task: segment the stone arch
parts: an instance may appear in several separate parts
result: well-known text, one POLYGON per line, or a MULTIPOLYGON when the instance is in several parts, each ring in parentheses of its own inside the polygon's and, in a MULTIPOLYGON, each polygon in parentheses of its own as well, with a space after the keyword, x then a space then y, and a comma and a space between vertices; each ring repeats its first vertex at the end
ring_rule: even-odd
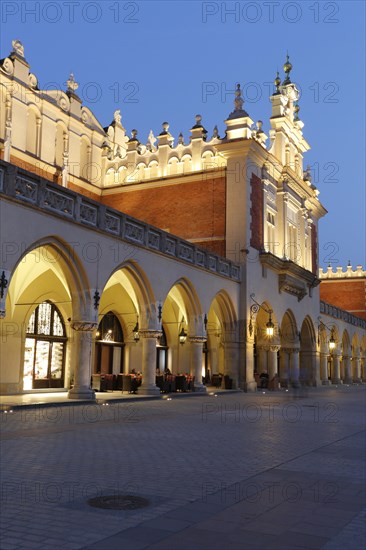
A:
POLYGON ((107 186, 111 186, 118 182, 118 174, 115 170, 114 167, 109 167, 106 172, 105 177, 104 185, 107 186), (117 178, 117 182, 116 180, 117 178))
POLYGON ((170 157, 168 161, 168 175, 174 175, 178 174, 179 166, 179 158, 175 155, 174 155, 170 157))
POLYGON ((147 165, 143 162, 141 162, 137 164, 136 169, 137 169, 136 178, 139 181, 141 181, 145 179, 146 175, 146 171, 147 165))
POLYGON ((183 170, 182 171, 183 173, 187 173, 192 171, 192 156, 189 154, 184 154, 181 159, 181 162, 183 166, 183 170))
POLYGON ((278 372, 281 385, 287 387, 290 382, 296 386, 298 382, 298 363, 299 341, 299 334, 295 316, 291 309, 287 309, 283 316, 280 329, 280 340, 281 348, 279 352, 279 367, 278 372))
POLYGON ((190 338, 198 336, 203 336, 203 325, 202 308, 196 291, 193 284, 187 278, 183 277, 174 282, 171 286, 164 300, 162 310, 162 324, 164 328, 169 348, 168 358, 168 366, 171 371, 175 373, 180 372, 190 372, 190 338), (182 342, 179 336, 183 330, 186 336, 185 344, 182 342))
POLYGON ((254 376, 264 374, 271 381, 278 375, 279 365, 279 351, 280 347, 279 326, 276 315, 270 302, 263 301, 255 316, 254 344, 253 348, 254 358, 254 376), (272 336, 267 335, 267 323, 272 322, 274 326, 274 331, 272 336))
POLYGON ((210 150, 207 150, 203 152, 201 159, 202 165, 202 169, 212 169, 217 167, 217 165, 215 161, 215 156, 214 151, 210 150))
MULTIPOLYGON (((124 346, 114 350, 113 364, 116 370, 118 364, 123 366, 125 374, 134 369, 141 372, 142 350, 142 341, 135 339, 135 330, 137 325, 139 331, 144 330, 158 330, 157 308, 154 294, 149 279, 141 267, 131 259, 119 265, 109 274, 104 284, 101 296, 98 314, 99 323, 107 313, 112 311, 120 323, 124 337, 124 346), (120 352, 123 356, 119 357, 120 352)), ((93 363, 95 371, 96 359, 93 359, 93 363)))
POLYGON ((314 325, 310 316, 306 316, 302 323, 300 334, 300 350, 299 365, 300 383, 303 385, 314 385, 319 382, 319 375, 317 367, 316 354, 316 334, 314 325))
POLYGON ((158 160, 156 159, 152 159, 149 163, 148 167, 149 171, 149 173, 147 177, 152 178, 158 177, 159 175, 158 171, 159 165, 158 160))
POLYGON ((221 384, 225 387, 225 376, 231 379, 234 387, 238 387, 239 383, 238 340, 238 323, 236 311, 231 299, 226 290, 222 289, 213 297, 207 316, 207 327, 206 331, 207 339, 207 344, 204 352, 202 374, 205 378, 206 382, 215 385, 221 384))
MULTIPOLYGON (((90 308, 91 300, 88 279, 82 264, 73 250, 63 241, 55 237, 45 237, 29 246, 18 259, 9 278, 9 288, 6 300, 6 314, 5 321, 15 328, 7 340, 4 350, 8 358, 6 362, 2 361, 2 386, 6 385, 5 390, 22 391, 25 345, 25 337, 29 320, 38 305, 47 302, 56 306, 65 325, 66 337, 70 339, 72 323, 83 319, 90 321, 90 308)), ((68 387, 74 366, 74 350, 72 344, 67 346, 65 367, 65 387, 68 387)))

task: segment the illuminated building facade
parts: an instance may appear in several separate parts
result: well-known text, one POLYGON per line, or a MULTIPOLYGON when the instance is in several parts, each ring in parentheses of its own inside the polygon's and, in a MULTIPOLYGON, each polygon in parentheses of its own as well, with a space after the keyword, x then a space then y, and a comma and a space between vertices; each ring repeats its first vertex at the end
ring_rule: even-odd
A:
POLYGON ((303 135, 303 122, 299 119, 298 90, 290 78, 292 66, 287 59, 284 78, 275 78, 268 140, 260 120, 255 125, 244 108, 240 85, 236 90, 233 110, 226 119, 225 137, 220 137, 216 126, 210 138, 198 114, 188 143, 180 133, 176 142, 166 121, 157 137, 151 131, 146 144, 142 144, 135 129, 128 138, 117 110, 111 124, 105 129, 78 97, 76 80, 71 74, 65 90, 40 90, 19 41, 13 41, 13 51, 0 62, 1 105, 0 147, 1 227, 2 253, 0 265, 2 355, 0 388, 5 393, 68 388, 70 398, 95 398, 89 383, 93 374, 117 375, 134 371, 142 371, 141 393, 156 394, 156 368, 194 376, 195 391, 204 391, 203 379, 223 373, 236 389, 255 390, 257 373, 267 372, 271 381, 277 374, 282 385, 359 381, 365 378, 366 322, 355 314, 338 315, 339 309, 320 301, 318 269, 318 222, 326 213, 308 171, 303 169, 303 157, 309 147, 303 135))

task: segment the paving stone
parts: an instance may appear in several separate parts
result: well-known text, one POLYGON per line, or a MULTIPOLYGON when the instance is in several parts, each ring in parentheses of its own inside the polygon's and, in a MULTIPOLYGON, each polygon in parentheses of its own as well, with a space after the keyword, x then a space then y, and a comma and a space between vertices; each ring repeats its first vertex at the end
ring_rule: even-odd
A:
POLYGON ((8 549, 39 543, 37 550, 81 550, 87 549, 114 550, 170 549, 215 550, 320 548, 333 542, 341 548, 353 548, 337 537, 347 537, 351 544, 363 543, 364 523, 360 512, 366 507, 361 461, 365 454, 365 385, 345 391, 328 388, 319 392, 309 389, 308 396, 296 401, 280 391, 278 395, 246 394, 221 394, 214 402, 206 396, 196 398, 134 402, 134 413, 139 422, 115 421, 113 408, 103 407, 102 417, 96 422, 88 421, 89 406, 65 407, 58 423, 47 421, 52 411, 43 410, 42 415, 29 411, 8 416, 1 445, 2 461, 1 524, 8 549), (130 494, 150 499, 149 507, 131 512, 99 510, 89 506, 86 501, 94 495, 115 493, 130 494), (301 403, 301 416, 296 423, 287 422, 282 411, 295 402, 301 403), (338 422, 329 424, 324 416, 327 404, 337 400, 338 422), (259 421, 250 423, 244 413, 249 404, 254 404, 263 412, 259 421), (242 412, 238 422, 228 412, 236 407, 242 412), (318 403, 320 422, 314 420, 314 403, 318 403), (334 488, 336 501, 328 502, 334 488))

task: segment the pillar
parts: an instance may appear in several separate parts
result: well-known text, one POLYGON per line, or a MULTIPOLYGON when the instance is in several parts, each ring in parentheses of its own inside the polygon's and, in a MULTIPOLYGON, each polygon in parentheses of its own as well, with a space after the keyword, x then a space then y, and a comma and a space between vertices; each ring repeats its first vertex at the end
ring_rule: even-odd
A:
POLYGON ((290 365, 289 366, 289 361, 291 350, 291 348, 281 348, 280 353, 280 381, 282 386, 287 387, 289 381, 290 375, 289 369, 290 365))
POLYGON ((299 349, 295 348, 293 348, 291 353, 290 360, 290 377, 291 385, 294 387, 299 387, 299 349))
POLYGON ((338 384, 341 382, 340 375, 340 362, 339 355, 333 352, 332 357, 333 368, 332 377, 332 383, 334 384, 338 384))
POLYGON ((280 346, 275 345, 271 345, 268 352, 268 370, 269 380, 272 380, 276 373, 278 376, 278 369, 277 354, 278 350, 279 352, 280 346))
POLYGON ((160 395, 160 389, 155 385, 156 367, 156 339, 161 335, 161 331, 151 330, 140 330, 139 333, 142 338, 142 384, 138 390, 139 394, 150 395, 160 395))
POLYGON ((92 333, 97 327, 96 323, 80 321, 75 321, 72 325, 74 332, 75 359, 74 374, 74 387, 68 391, 68 399, 74 399, 95 400, 95 392, 91 388, 91 367, 92 333))
POLYGON ((343 357, 344 365, 344 383, 348 384, 352 384, 353 382, 351 369, 351 365, 350 356, 345 356, 343 357))
POLYGON ((359 383, 361 382, 361 362, 360 357, 353 357, 353 381, 359 383))
POLYGON ((328 355, 325 353, 321 352, 320 355, 320 377, 322 385, 327 385, 331 382, 328 379, 328 355))
POLYGON ((202 382, 202 364, 203 344, 206 338, 199 336, 190 336, 189 338, 191 354, 191 372, 195 378, 194 383, 194 391, 199 392, 206 392, 206 388, 202 382))
MULTIPOLYGON (((239 346, 237 342, 225 342, 224 345, 225 362, 224 369, 224 375, 229 376, 232 380, 232 389, 238 388, 239 382, 239 346)), ((247 369, 246 376, 246 383, 252 383, 254 380, 254 369, 252 364, 251 368, 247 369)))

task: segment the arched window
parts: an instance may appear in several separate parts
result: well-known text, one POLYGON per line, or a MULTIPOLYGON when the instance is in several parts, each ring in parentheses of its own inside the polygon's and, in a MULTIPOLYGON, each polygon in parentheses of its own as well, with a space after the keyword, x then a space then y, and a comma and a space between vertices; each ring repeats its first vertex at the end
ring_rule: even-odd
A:
POLYGON ((63 127, 59 124, 58 123, 56 127, 55 148, 55 162, 56 166, 60 168, 63 166, 64 160, 64 135, 65 133, 63 127))
POLYGON ((123 372, 123 357, 124 337, 121 325, 116 315, 111 311, 110 311, 104 315, 98 327, 96 335, 96 342, 95 365, 94 372, 100 374, 118 374, 123 372))
POLYGON ((157 345, 156 352, 156 369, 163 373, 168 366, 168 347, 166 335, 164 328, 162 326, 162 334, 157 340, 156 347, 157 345))
POLYGON ((32 155, 36 155, 40 152, 38 150, 39 129, 39 125, 40 121, 38 118, 37 114, 33 108, 29 108, 27 116, 26 139, 26 151, 32 155))
POLYGON ((49 302, 42 302, 33 312, 29 320, 26 333, 24 361, 24 389, 38 389, 45 388, 64 387, 64 374, 66 341, 67 341, 64 323, 60 313, 56 306, 49 302))

